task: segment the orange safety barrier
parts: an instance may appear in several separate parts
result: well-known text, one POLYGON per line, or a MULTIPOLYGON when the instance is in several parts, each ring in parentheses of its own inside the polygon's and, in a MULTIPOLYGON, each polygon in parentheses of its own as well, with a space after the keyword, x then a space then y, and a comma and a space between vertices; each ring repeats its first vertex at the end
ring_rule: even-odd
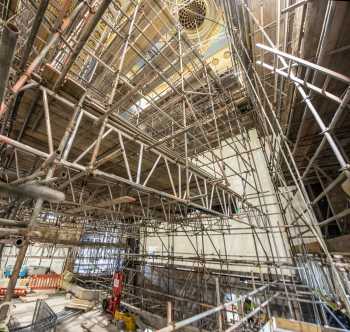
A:
MULTIPOLYGON (((15 288, 13 294, 16 296, 25 296, 27 292, 28 291, 24 288, 15 288)), ((7 292, 7 288, 1 287, 0 290, 0 296, 5 296, 6 292, 7 292)))
POLYGON ((58 274, 48 274, 46 275, 35 275, 30 277, 28 287, 32 289, 57 289, 61 287, 63 276, 58 274))

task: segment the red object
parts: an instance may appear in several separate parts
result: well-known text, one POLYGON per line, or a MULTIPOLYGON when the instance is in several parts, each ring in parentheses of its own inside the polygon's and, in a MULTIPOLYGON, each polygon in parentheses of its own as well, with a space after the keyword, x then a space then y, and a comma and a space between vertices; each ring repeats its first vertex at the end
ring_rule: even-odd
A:
POLYGON ((113 278, 112 296, 107 299, 107 306, 106 311, 114 315, 116 310, 119 310, 121 298, 123 287, 123 282, 124 276, 122 272, 115 272, 113 278))
POLYGON ((47 274, 45 275, 35 275, 30 277, 28 287, 32 289, 57 289, 61 287, 62 282, 63 278, 62 275, 56 274, 47 274))

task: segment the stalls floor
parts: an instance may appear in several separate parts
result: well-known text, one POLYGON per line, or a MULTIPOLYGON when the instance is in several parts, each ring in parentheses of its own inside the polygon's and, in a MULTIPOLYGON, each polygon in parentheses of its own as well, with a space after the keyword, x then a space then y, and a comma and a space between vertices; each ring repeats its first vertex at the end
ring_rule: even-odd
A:
MULTIPOLYGON (((56 332, 85 332, 89 331, 94 332, 105 332, 116 331, 116 327, 111 321, 111 316, 104 314, 98 308, 84 313, 83 312, 65 320, 56 327, 56 332)), ((34 302, 24 303, 17 299, 14 303, 14 307, 12 316, 15 321, 22 326, 29 325, 32 321, 36 303, 34 302)), ((66 305, 71 300, 66 299, 65 295, 54 295, 45 300, 45 301, 56 314, 63 311, 66 305)))

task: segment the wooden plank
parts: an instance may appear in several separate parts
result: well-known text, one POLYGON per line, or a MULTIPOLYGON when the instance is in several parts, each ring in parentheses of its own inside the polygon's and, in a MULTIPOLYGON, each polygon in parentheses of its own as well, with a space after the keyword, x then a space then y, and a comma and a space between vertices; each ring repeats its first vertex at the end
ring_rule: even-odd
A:
POLYGON ((277 318, 279 317, 275 318, 276 323, 276 327, 279 328, 290 331, 297 332, 322 332, 321 327, 316 325, 294 320, 289 320, 282 318, 277 318))
POLYGON ((44 300, 48 299, 48 295, 29 295, 27 296, 20 296, 19 299, 22 300, 20 301, 25 303, 36 302, 38 300, 44 300))
MULTIPOLYGON (((331 253, 335 253, 348 254, 350 253, 350 234, 346 234, 348 235, 338 236, 338 237, 326 240, 326 242, 328 249, 331 253)), ((318 242, 311 242, 306 244, 309 253, 314 253, 319 254, 322 252, 320 246, 318 242)), ((299 252, 303 249, 299 246, 296 246, 297 253, 298 252, 299 252)))
POLYGON ((65 308, 69 308, 81 310, 86 311, 92 310, 94 308, 95 304, 95 302, 93 301, 83 300, 76 298, 75 298, 69 302, 69 303, 65 305, 65 308))

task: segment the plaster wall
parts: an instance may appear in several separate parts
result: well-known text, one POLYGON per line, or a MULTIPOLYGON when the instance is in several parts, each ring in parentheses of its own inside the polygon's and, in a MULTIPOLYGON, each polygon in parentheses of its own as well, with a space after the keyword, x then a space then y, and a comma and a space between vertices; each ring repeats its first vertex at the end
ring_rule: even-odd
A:
MULTIPOLYGON (((155 236, 147 239, 145 245, 149 254, 161 253, 166 254, 166 248, 174 248, 175 255, 183 258, 196 257, 197 253, 216 260, 216 262, 209 261, 205 264, 207 268, 227 268, 225 265, 221 265, 220 258, 224 260, 228 257, 232 262, 228 269, 233 271, 248 272, 267 272, 266 267, 248 266, 242 261, 258 262, 273 260, 277 263, 291 263, 287 236, 284 231, 280 208, 274 193, 274 189, 256 130, 250 130, 249 135, 250 146, 244 146, 239 143, 241 137, 237 136, 230 140, 229 145, 224 142, 223 155, 229 167, 225 170, 232 189, 243 197, 250 203, 265 213, 265 218, 258 217, 258 212, 253 209, 249 211, 239 205, 235 218, 227 220, 222 224, 228 224, 231 230, 217 233, 209 231, 210 237, 206 234, 188 237, 184 235, 172 237, 155 236), (256 228, 254 234, 250 227, 243 223, 251 223, 257 226, 269 226, 269 234, 263 229, 256 228), (246 162, 234 151, 235 148, 240 153, 252 150, 250 154, 246 153, 242 154, 246 162), (258 199, 256 188, 263 194, 258 199), (254 185, 249 186, 248 182, 254 185)), ((179 258, 176 264, 192 266, 192 262, 183 261, 179 258)), ((289 273, 288 268, 281 268, 277 273, 289 273)), ((203 161, 210 157, 209 154, 201 157, 203 161)), ((207 167, 206 171, 214 172, 207 167)), ((192 229, 189 224, 186 230, 192 229)), ((219 154, 219 150, 214 152, 219 154)))

